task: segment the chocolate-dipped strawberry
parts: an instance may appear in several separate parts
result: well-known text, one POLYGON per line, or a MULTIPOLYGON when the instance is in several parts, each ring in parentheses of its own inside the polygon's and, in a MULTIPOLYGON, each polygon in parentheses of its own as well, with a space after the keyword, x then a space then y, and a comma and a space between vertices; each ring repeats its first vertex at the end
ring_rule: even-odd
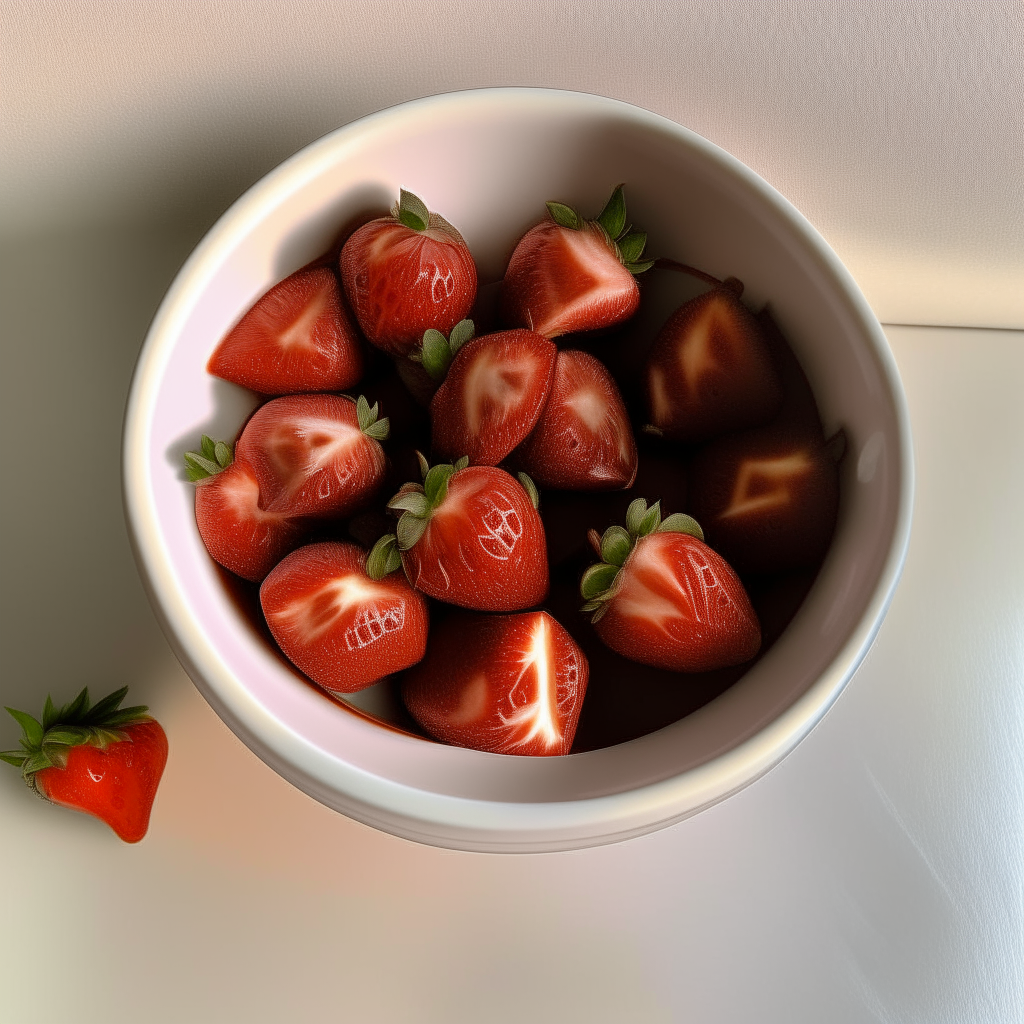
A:
POLYGON ((608 327, 623 322, 634 314, 639 303, 639 289, 634 276, 652 267, 653 262, 642 258, 647 234, 633 231, 627 222, 623 185, 617 186, 597 220, 586 221, 575 209, 559 202, 547 202, 549 219, 530 229, 518 243, 509 262, 502 287, 501 312, 505 324, 528 328, 550 339, 568 333, 608 327))
POLYGON ((784 424, 751 430, 713 441, 700 450, 691 462, 689 481, 691 509, 703 526, 710 544, 743 573, 765 573, 817 566, 829 545, 837 516, 839 489, 837 460, 846 444, 842 433, 826 443, 819 434, 784 424))
POLYGON ((716 287, 684 304, 667 321, 658 336, 647 360, 645 386, 650 425, 669 439, 690 443, 700 442, 725 433, 768 422, 778 410, 783 397, 779 377, 757 321, 740 300, 738 292, 743 286, 731 278, 727 286, 716 287))
POLYGON ((594 356, 578 350, 565 350, 558 353, 549 398, 534 429, 515 453, 516 463, 543 487, 576 490, 616 490, 630 487, 636 477, 638 462, 637 448, 624 402, 617 386, 605 366, 594 356))
POLYGON ((614 651, 640 663, 682 672, 700 672, 743 663, 753 657, 760 648, 761 636, 759 622, 741 581, 727 562, 704 542, 700 526, 690 517, 679 512, 662 521, 658 502, 649 509, 645 500, 638 497, 627 510, 626 527, 612 526, 600 538, 594 533, 591 540, 602 560, 585 571, 580 584, 584 612, 592 612, 592 621, 601 640, 614 651))
MULTIPOLYGON (((554 374, 556 347, 548 339, 532 331, 516 329, 473 338, 457 347, 442 383, 431 401, 432 445, 436 454, 449 458, 468 456, 471 465, 497 465, 521 443, 535 426, 546 403, 554 374)), ((423 357, 425 368, 435 365, 425 343, 423 357)), ((434 343, 443 363, 442 335, 434 343)))

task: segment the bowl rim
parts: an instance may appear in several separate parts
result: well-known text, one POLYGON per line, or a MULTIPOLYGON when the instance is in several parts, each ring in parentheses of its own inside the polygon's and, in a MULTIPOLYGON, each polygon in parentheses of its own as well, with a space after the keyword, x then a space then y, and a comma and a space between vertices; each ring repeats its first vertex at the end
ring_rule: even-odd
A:
POLYGON ((818 232, 792 204, 745 164, 694 132, 665 117, 629 103, 587 93, 536 88, 494 88, 444 93, 398 104, 344 125, 300 150, 254 184, 217 220, 182 266, 157 311, 138 358, 126 403, 122 448, 122 493, 129 540, 148 596, 178 660, 214 709, 244 743, 272 768, 315 799, 373 827, 423 843, 463 850, 532 852, 580 848, 617 841, 662 828, 711 806, 755 781, 781 761, 823 717, 855 672, 874 640, 897 587, 909 545, 914 493, 913 450, 908 409, 895 359, 879 323, 848 271, 818 232), (706 762, 669 778, 606 795, 540 803, 473 799, 417 789, 351 765, 332 764, 332 782, 325 782, 314 744, 274 719, 237 682, 224 677, 224 666, 179 593, 168 552, 162 544, 149 466, 149 427, 163 369, 184 310, 219 257, 260 218, 267 203, 300 187, 339 149, 356 145, 388 122, 476 105, 481 102, 562 104, 588 114, 616 115, 671 136, 732 172, 789 223, 824 272, 836 282, 873 354, 888 392, 899 437, 899 491, 888 549, 861 617, 827 667, 797 700, 752 736, 706 762))

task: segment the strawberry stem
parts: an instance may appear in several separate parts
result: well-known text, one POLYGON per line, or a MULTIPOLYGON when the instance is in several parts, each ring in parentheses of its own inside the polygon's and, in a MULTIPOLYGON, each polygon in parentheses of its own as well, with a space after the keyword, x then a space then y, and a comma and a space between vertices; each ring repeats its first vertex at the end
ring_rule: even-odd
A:
POLYGON ((696 278, 716 288, 725 288, 733 292, 737 298, 741 297, 744 289, 744 283, 737 278, 730 276, 723 281, 700 269, 668 258, 663 257, 654 261, 653 265, 658 269, 666 269, 687 274, 696 278))
POLYGON ((398 207, 395 216, 403 225, 417 232, 422 232, 428 228, 430 221, 430 215, 427 207, 419 197, 405 189, 401 189, 398 207))

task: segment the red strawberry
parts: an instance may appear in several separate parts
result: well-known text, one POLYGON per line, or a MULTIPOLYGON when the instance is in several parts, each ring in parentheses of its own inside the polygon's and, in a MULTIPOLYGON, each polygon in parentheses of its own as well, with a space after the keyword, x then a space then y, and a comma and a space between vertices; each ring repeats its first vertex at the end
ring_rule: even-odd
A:
POLYGON ((96 816, 108 824, 123 841, 134 843, 142 840, 148 828, 151 809, 168 754, 167 738, 161 726, 147 714, 146 706, 118 709, 127 692, 127 686, 91 707, 87 688, 71 703, 58 709, 47 696, 42 723, 22 712, 6 708, 23 729, 22 750, 0 752, 0 758, 20 769, 28 786, 45 800, 96 816))
POLYGON ((554 372, 556 348, 550 341, 538 334, 525 330, 511 330, 475 338, 458 349, 444 380, 431 402, 432 444, 438 454, 452 458, 468 456, 472 465, 496 465, 524 440, 536 424, 547 399, 554 372))
POLYGON ((211 374, 267 395, 345 390, 362 377, 364 362, 357 331, 344 307, 337 278, 331 269, 323 266, 304 268, 291 275, 260 298, 222 340, 210 358, 207 368, 211 374))
POLYGON ((589 671, 587 659, 566 630, 547 612, 539 611, 495 616, 456 614, 446 621, 432 634, 429 655, 405 677, 402 690, 407 709, 428 733, 445 743, 497 753, 540 756, 567 754, 571 748, 587 684, 589 671))
POLYGON ((577 490, 616 490, 630 487, 636 476, 638 464, 637 448, 621 394, 606 367, 594 356, 578 350, 565 350, 558 353, 550 396, 536 427, 516 453, 517 462, 540 486, 577 490))
POLYGON ((413 665, 423 657, 427 642, 428 612, 426 601, 397 570, 402 564, 393 543, 389 546, 378 545, 369 556, 355 544, 327 542, 305 546, 289 554, 269 575, 260 589, 260 601, 271 633, 288 659, 320 686, 334 692, 349 693, 361 690, 387 675, 413 665))
POLYGON ((243 578, 256 582, 262 580, 278 561, 300 542, 304 529, 302 525, 282 513, 264 511, 259 504, 259 486, 254 470, 247 463, 232 460, 232 448, 223 442, 216 442, 203 434, 201 451, 185 453, 186 468, 190 479, 196 483, 195 515, 199 532, 210 555, 216 562, 243 578))
POLYGON ((631 317, 639 305, 639 290, 634 277, 654 264, 641 258, 647 240, 643 232, 631 232, 627 224, 622 185, 617 186, 597 221, 584 221, 575 209, 556 202, 546 203, 551 219, 531 228, 515 247, 505 275, 501 299, 502 317, 508 325, 525 327, 549 338, 572 332, 592 330, 617 324, 631 317))
POLYGON ((407 355, 420 341, 425 330, 435 328, 447 335, 468 313, 475 299, 477 279, 475 264, 463 238, 454 227, 432 212, 414 194, 402 190, 400 200, 390 216, 374 220, 354 231, 341 251, 340 266, 343 288, 363 332, 372 344, 393 355, 407 355))
POLYGON ((646 367, 647 400, 651 423, 669 438, 692 443, 766 422, 779 410, 783 389, 758 323, 730 287, 718 287, 685 303, 670 317, 657 337, 646 367))
POLYGON ((837 516, 839 493, 838 469, 832 453, 841 454, 846 442, 842 433, 827 444, 818 433, 773 425, 715 440, 700 451, 690 465, 693 509, 705 526, 710 542, 742 572, 775 572, 818 565, 829 545, 837 516))
POLYGON ((524 474, 521 483, 497 467, 468 467, 464 458, 454 465, 441 464, 428 470, 423 459, 424 484, 406 484, 388 506, 403 513, 397 527, 397 540, 405 571, 413 585, 430 596, 451 604, 482 611, 515 611, 538 604, 548 592, 548 572, 544 528, 535 506, 536 490, 524 474))
POLYGON ((760 648, 761 634, 758 620, 740 580, 727 563, 703 542, 699 525, 691 518, 678 512, 662 522, 658 502, 648 510, 644 499, 636 499, 627 512, 627 529, 613 525, 597 542, 603 561, 590 567, 583 576, 580 592, 587 602, 582 610, 594 612, 592 620, 602 641, 615 652, 640 663, 682 672, 700 672, 742 663, 753 657, 760 648))
POLYGON ((259 483, 261 508, 291 516, 325 517, 346 515, 367 503, 382 482, 387 462, 380 442, 388 437, 389 420, 377 418, 378 405, 371 408, 362 396, 357 402, 347 397, 319 394, 280 397, 265 404, 248 421, 236 445, 236 457, 252 465, 259 483))

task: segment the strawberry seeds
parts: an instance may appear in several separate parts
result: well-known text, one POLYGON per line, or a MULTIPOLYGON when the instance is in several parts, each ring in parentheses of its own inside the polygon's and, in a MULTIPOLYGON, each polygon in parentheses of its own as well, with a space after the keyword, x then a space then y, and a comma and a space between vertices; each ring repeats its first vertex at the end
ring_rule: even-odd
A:
POLYGON ((503 754, 549 756, 621 742, 672 722, 728 688, 781 633, 809 588, 835 528, 843 437, 825 439, 805 376, 765 310, 755 315, 742 301, 742 284, 644 255, 648 237, 630 225, 621 184, 594 220, 557 201, 515 247, 502 283, 495 323, 476 305, 476 263, 458 230, 404 189, 390 215, 366 222, 330 253, 271 288, 231 329, 210 358, 209 372, 268 397, 232 444, 203 437, 199 449, 186 454, 200 536, 296 669, 328 694, 348 694, 377 683, 395 688, 417 729, 442 742, 503 754), (682 270, 712 286, 681 303, 657 336, 642 336, 630 321, 643 299, 643 274, 682 270))

